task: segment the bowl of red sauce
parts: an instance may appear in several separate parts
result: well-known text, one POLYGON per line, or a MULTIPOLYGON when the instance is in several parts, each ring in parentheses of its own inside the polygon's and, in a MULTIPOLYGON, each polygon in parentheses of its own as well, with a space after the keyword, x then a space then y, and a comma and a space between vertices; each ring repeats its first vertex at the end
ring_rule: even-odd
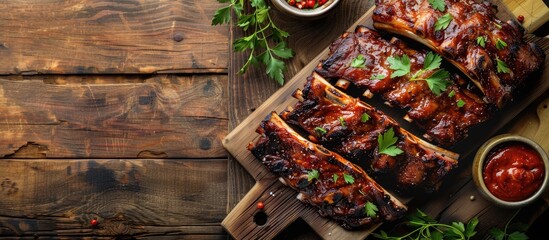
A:
POLYGON ((547 154, 538 144, 527 138, 517 135, 505 134, 494 137, 481 146, 475 157, 472 170, 475 183, 484 197, 503 207, 521 207, 531 203, 541 196, 548 186, 549 176, 549 162, 547 154))
POLYGON ((340 0, 270 0, 276 8, 282 12, 295 17, 301 18, 316 19, 324 16, 340 2, 340 0))

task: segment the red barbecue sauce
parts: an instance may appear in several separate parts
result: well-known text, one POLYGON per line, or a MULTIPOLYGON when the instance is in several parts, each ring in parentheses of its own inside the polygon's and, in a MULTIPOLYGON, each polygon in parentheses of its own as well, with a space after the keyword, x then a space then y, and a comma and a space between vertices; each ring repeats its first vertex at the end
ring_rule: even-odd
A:
POLYGON ((492 150, 488 155, 488 160, 483 172, 483 177, 485 184, 491 193, 498 198, 505 201, 520 201, 526 199, 534 194, 541 186, 543 182, 545 170, 543 161, 539 154, 531 147, 522 143, 515 142, 508 144, 504 144, 492 150))

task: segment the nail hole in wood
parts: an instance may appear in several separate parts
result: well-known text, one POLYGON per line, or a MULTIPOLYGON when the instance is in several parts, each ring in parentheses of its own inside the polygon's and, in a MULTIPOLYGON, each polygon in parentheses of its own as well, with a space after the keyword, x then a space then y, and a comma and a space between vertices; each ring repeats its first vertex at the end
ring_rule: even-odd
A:
POLYGON ((544 107, 542 108, 547 109, 548 105, 547 106, 546 104, 542 106, 544 107))
POLYGON ((267 220, 268 217, 266 213, 262 211, 259 211, 254 215, 253 220, 258 226, 262 226, 266 224, 267 220))

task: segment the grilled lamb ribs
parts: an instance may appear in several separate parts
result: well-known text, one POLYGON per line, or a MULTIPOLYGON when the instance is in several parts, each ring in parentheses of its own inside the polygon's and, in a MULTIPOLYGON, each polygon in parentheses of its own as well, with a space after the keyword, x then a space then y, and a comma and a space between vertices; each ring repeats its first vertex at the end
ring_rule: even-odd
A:
POLYGON ((432 145, 418 138, 401 128, 396 121, 383 113, 355 98, 351 97, 331 86, 326 80, 315 73, 308 79, 303 91, 297 90, 293 96, 300 100, 290 111, 283 112, 281 116, 289 123, 297 125, 307 132, 312 140, 337 153, 362 167, 385 187, 394 187, 400 193, 423 192, 431 192, 437 189, 445 175, 451 170, 457 166, 457 154, 432 145), (398 155, 381 152, 381 139, 388 132, 394 133, 394 146, 402 150, 398 155))
POLYGON ((369 177, 361 168, 346 160, 341 156, 307 140, 289 127, 274 111, 262 122, 257 131, 261 136, 256 143, 250 143, 248 148, 257 159, 261 160, 268 169, 282 178, 283 182, 299 192, 298 199, 318 208, 321 215, 331 217, 337 221, 344 227, 350 229, 370 226, 375 223, 383 221, 392 221, 400 218, 406 213, 406 207, 369 177), (377 211, 371 210, 374 205, 377 211))
POLYGON ((344 79, 365 90, 367 98, 374 94, 378 94, 390 104, 407 110, 406 120, 415 122, 418 126, 426 131, 426 137, 445 146, 452 145, 466 137, 471 127, 488 119, 490 112, 490 107, 466 85, 467 81, 456 74, 450 76, 446 90, 436 94, 429 87, 427 81, 413 79, 424 79, 437 73, 441 69, 422 70, 427 54, 407 47, 403 42, 395 38, 389 42, 384 39, 375 31, 359 25, 353 33, 346 33, 331 45, 329 57, 315 70, 324 77, 344 79), (408 57, 410 61, 410 73, 402 76, 390 77, 396 71, 390 68, 389 58, 400 57, 408 57), (360 56, 363 60, 363 66, 352 66, 352 62, 360 56), (420 72, 418 76, 413 75, 420 72))
POLYGON ((376 8, 373 15, 374 27, 411 38, 429 47, 445 57, 472 80, 484 94, 487 101, 501 107, 511 98, 514 90, 524 84, 530 75, 540 69, 543 64, 545 57, 544 52, 533 43, 529 43, 523 40, 524 29, 516 21, 503 22, 496 17, 496 7, 487 1, 480 2, 473 0, 444 0, 444 7, 434 7, 426 0, 376 0, 376 8))

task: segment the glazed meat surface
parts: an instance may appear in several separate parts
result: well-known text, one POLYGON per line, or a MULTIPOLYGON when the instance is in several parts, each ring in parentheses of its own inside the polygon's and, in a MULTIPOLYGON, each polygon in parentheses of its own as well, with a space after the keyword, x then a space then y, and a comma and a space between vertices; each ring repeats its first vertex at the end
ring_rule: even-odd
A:
POLYGON ((513 21, 505 23, 496 17, 495 7, 487 1, 479 3, 473 0, 444 0, 445 5, 443 9, 434 9, 427 0, 376 0, 376 6, 373 17, 375 27, 412 38, 424 44, 445 57, 468 76, 483 92, 487 101, 501 107, 506 101, 512 97, 513 90, 522 85, 528 80, 528 76, 540 69, 546 56, 541 49, 534 44, 523 41, 523 29, 519 24, 513 21))
MULTIPOLYGON (((392 105, 406 109, 408 118, 412 120, 421 128, 425 130, 428 137, 442 145, 448 146, 452 145, 466 137, 469 129, 473 126, 486 120, 490 114, 489 106, 479 97, 465 86, 460 85, 468 82, 456 74, 450 76, 449 82, 453 82, 443 92, 437 95, 429 87, 428 83, 423 80, 412 81, 415 73, 422 71, 425 59, 427 53, 414 50, 404 45, 401 41, 394 39, 390 42, 380 37, 378 33, 365 27, 359 26, 354 33, 347 33, 333 43, 330 48, 330 56, 315 70, 324 77, 346 79, 361 88, 375 94, 379 94, 392 105), (403 57, 404 55, 410 58, 410 73, 399 77, 390 77, 396 71, 391 69, 388 59, 394 57, 403 57), (360 55, 364 60, 364 66, 354 68, 351 63, 360 55)), ((423 71, 421 75, 415 78, 428 78, 441 68, 432 70, 423 71)))
POLYGON ((366 169, 368 173, 386 187, 393 187, 401 193, 422 192, 431 192, 437 189, 444 177, 451 170, 457 166, 457 154, 428 144, 399 127, 398 123, 385 114, 362 102, 345 94, 331 86, 328 82, 315 74, 308 78, 304 91, 296 91, 295 96, 300 100, 291 111, 283 112, 282 117, 288 122, 299 126, 309 133, 312 140, 337 153, 366 169), (391 131, 394 133, 394 146, 403 151, 393 156, 380 150, 380 138, 391 131))
POLYGON ((372 179, 360 168, 339 155, 306 140, 289 127, 276 113, 273 113, 263 121, 257 131, 261 136, 256 143, 250 143, 248 148, 257 159, 261 160, 266 167, 272 172, 283 178, 285 183, 299 192, 298 198, 302 201, 318 208, 321 215, 333 218, 346 228, 357 228, 370 226, 374 223, 385 221, 391 221, 401 218, 406 213, 406 207, 395 198, 388 193, 372 179), (376 206, 378 210, 375 214, 367 214, 366 209, 367 204, 376 206))

